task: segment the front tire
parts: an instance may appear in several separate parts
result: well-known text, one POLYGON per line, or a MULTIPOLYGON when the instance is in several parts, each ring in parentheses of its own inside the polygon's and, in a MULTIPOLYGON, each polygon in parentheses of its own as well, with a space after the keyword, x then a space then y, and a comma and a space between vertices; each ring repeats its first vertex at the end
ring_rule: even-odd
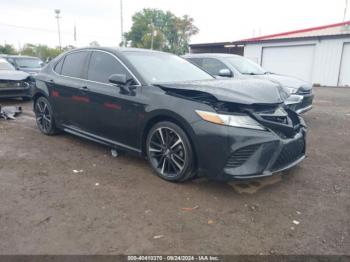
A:
POLYGON ((152 127, 148 134, 146 142, 146 150, 149 163, 158 176, 168 181, 177 182, 189 180, 195 175, 194 168, 194 155, 192 147, 186 134, 179 126, 171 122, 164 121, 158 123, 152 127))
POLYGON ((52 108, 47 98, 43 97, 39 97, 35 102, 34 110, 37 124, 38 127, 41 132, 46 135, 53 135, 57 133, 58 131, 55 125, 52 108))

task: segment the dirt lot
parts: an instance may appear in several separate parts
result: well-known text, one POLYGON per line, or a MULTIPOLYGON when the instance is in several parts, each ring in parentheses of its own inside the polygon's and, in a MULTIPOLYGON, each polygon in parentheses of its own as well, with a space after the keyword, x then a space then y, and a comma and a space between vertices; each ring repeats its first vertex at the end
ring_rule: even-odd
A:
POLYGON ((313 110, 304 116, 309 128, 307 158, 302 164, 282 176, 278 176, 244 185, 216 183, 203 179, 181 184, 168 183, 154 176, 145 160, 126 155, 113 159, 108 148, 67 134, 49 137, 40 134, 36 127, 30 103, 18 101, 0 101, 1 104, 22 104, 25 113, 13 122, 0 120, 0 254, 198 254, 350 254, 350 89, 315 88, 316 98, 313 110), (84 170, 78 174, 72 170, 84 170))

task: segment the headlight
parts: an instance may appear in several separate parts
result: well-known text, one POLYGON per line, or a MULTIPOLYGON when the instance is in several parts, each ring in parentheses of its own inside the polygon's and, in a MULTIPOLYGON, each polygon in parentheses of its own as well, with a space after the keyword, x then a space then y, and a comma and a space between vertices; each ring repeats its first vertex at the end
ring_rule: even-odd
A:
POLYGON ((292 94, 296 94, 298 92, 298 88, 288 88, 290 93, 292 94))
POLYGON ((209 112, 204 111, 196 110, 196 113, 204 120, 213 123, 221 125, 225 125, 229 126, 245 128, 261 130, 267 130, 256 121, 254 119, 247 115, 226 115, 209 112))

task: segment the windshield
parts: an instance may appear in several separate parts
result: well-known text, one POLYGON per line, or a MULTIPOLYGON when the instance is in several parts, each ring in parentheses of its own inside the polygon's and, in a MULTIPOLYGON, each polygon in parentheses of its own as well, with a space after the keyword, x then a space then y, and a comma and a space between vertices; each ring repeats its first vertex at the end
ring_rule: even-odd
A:
POLYGON ((150 52, 145 52, 127 51, 123 52, 130 62, 138 71, 146 81, 152 84, 160 83, 173 82, 178 82, 198 80, 205 80, 214 79, 212 76, 186 60, 174 55, 166 53, 150 52))
POLYGON ((40 59, 30 58, 16 58, 16 62, 19 67, 22 68, 41 68, 43 63, 40 59))
POLYGON ((229 63, 242 74, 256 75, 260 75, 268 73, 267 72, 261 66, 246 58, 239 56, 232 57, 226 58, 225 58, 228 63, 229 63))
POLYGON ((7 62, 3 61, 0 61, 0 70, 5 70, 12 71, 16 69, 12 66, 12 65, 7 62))

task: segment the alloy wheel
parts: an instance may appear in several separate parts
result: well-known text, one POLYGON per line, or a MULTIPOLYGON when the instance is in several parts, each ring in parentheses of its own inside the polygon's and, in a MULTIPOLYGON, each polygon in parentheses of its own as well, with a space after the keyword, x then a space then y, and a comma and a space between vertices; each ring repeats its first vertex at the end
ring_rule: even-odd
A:
POLYGON ((47 104, 46 101, 42 100, 39 99, 37 102, 35 107, 36 111, 36 120, 39 127, 44 133, 49 133, 51 129, 52 122, 52 118, 51 113, 47 104))
POLYGON ((163 176, 168 178, 172 178, 178 176, 183 170, 185 166, 186 162, 186 152, 184 143, 180 136, 173 129, 166 127, 161 127, 154 130, 149 141, 148 149, 148 153, 151 163, 156 170, 163 176))

